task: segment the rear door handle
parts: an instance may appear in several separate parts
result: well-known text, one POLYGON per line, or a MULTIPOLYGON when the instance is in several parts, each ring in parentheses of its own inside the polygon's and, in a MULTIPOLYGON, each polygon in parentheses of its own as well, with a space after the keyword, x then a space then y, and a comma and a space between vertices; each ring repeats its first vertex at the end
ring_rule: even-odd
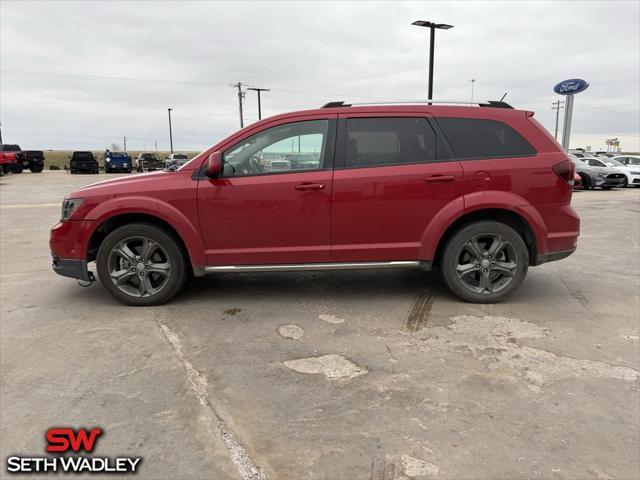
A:
POLYGON ((449 182, 454 181, 456 177, 453 175, 432 175, 434 176, 426 177, 425 176, 424 181, 428 183, 434 183, 449 182))
POLYGON ((295 186, 295 189, 300 190, 320 190, 325 188, 325 184, 311 183, 304 183, 295 186))

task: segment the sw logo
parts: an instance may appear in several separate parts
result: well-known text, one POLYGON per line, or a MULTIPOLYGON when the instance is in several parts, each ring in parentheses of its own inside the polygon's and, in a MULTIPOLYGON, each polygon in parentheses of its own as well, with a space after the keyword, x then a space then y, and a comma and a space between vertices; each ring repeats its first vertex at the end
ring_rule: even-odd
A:
POLYGON ((88 452, 92 452, 95 446, 97 438, 104 432, 99 428, 92 428, 88 434, 86 429, 82 428, 75 431, 71 428, 52 428, 47 431, 46 435, 46 439, 49 444, 45 450, 52 453, 72 451, 77 453, 81 450, 88 452))
POLYGON ((73 455, 81 452, 92 453, 97 445, 99 437, 104 433, 103 429, 96 427, 91 429, 83 428, 74 429, 69 427, 56 427, 48 430, 45 435, 46 443, 45 452, 53 455, 41 457, 35 456, 11 456, 7 458, 7 473, 111 473, 136 474, 143 457, 97 457, 82 455, 73 455))

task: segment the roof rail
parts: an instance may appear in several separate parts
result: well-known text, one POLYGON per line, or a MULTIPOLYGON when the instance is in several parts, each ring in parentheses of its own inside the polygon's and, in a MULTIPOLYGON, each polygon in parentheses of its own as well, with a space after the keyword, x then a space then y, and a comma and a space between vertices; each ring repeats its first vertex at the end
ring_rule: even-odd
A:
POLYGON ((437 100, 430 99, 426 100, 400 101, 376 102, 363 102, 347 104, 343 101, 336 101, 328 102, 320 108, 333 108, 370 105, 386 105, 409 104, 443 104, 466 105, 470 106, 475 105, 482 107, 503 108, 514 109, 511 105, 502 101, 488 101, 485 103, 462 101, 437 100))

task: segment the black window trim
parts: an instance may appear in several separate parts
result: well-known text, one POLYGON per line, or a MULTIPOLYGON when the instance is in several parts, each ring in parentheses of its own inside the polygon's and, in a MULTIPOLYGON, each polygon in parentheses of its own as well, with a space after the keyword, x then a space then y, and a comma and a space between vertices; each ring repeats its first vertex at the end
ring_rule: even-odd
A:
POLYGON ((411 112, 411 114, 403 115, 393 115, 375 114, 363 116, 359 115, 338 118, 337 138, 335 153, 334 170, 349 170, 369 168, 375 168, 399 166, 420 165, 425 165, 439 163, 453 162, 457 161, 449 144, 440 127, 431 120, 434 118, 424 114, 420 115, 411 112), (356 166, 345 166, 346 156, 347 120, 352 119, 395 119, 397 118, 404 118, 425 119, 434 133, 436 141, 436 159, 432 161, 406 162, 401 162, 356 166), (440 158, 440 147, 443 148, 443 156, 440 158))
POLYGON ((537 156, 539 153, 533 145, 528 140, 524 135, 507 123, 503 121, 490 118, 462 117, 456 117, 444 116, 440 117, 434 116, 433 119, 434 123, 438 125, 438 128, 452 153, 457 161, 464 162, 468 161, 483 160, 519 158, 528 158, 537 156), (463 157, 458 156, 445 132, 444 128, 439 124, 439 118, 469 120, 486 120, 500 123, 510 128, 514 131, 530 146, 533 151, 531 154, 513 155, 503 156, 504 155, 494 156, 485 156, 463 157))

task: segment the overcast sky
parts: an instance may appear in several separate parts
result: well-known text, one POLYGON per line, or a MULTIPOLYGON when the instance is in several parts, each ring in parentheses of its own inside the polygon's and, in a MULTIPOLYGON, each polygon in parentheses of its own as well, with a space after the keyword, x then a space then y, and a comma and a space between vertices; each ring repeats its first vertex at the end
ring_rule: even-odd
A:
MULTIPOLYGON (((169 150, 167 107, 172 107, 175 150, 203 150, 239 127, 236 91, 227 85, 238 81, 273 90, 262 95, 263 117, 298 109, 315 108, 330 100, 370 101, 426 98, 427 78, 428 29, 409 25, 417 18, 452 24, 455 28, 436 33, 434 98, 470 100, 472 79, 476 79, 474 99, 499 99, 507 91, 506 100, 517 108, 530 109, 553 134, 555 117, 550 104, 560 98, 552 90, 555 83, 568 78, 583 78, 591 84, 587 91, 576 96, 571 146, 605 147, 605 138, 619 137, 625 150, 640 151, 640 3, 636 1, 532 1, 390 2, 167 2, 0 1, 0 118, 3 142, 39 149, 104 148, 128 136, 128 149, 153 149, 156 139, 160 150, 169 150)), ((249 122, 257 120, 256 92, 247 92, 245 115, 249 122)))

